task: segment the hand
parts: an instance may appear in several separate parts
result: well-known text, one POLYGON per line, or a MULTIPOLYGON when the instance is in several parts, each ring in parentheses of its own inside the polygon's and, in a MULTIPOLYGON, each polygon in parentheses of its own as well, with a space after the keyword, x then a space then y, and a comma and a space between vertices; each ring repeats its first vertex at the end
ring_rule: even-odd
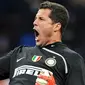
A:
POLYGON ((55 85, 55 80, 52 74, 49 75, 51 76, 47 76, 40 74, 37 79, 35 85, 55 85))

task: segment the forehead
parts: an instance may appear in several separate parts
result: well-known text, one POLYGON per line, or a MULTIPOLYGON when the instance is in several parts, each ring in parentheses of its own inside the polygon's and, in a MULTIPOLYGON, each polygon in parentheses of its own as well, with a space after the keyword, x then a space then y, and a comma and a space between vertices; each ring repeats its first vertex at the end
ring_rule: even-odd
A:
POLYGON ((49 9, 39 9, 36 15, 36 16, 49 17, 49 16, 51 12, 51 10, 49 9))

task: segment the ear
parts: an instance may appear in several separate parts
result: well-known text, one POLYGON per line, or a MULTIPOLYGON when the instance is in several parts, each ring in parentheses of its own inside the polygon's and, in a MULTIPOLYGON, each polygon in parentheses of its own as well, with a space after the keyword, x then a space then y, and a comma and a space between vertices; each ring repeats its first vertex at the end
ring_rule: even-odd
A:
POLYGON ((57 23, 55 23, 54 26, 54 30, 55 32, 61 30, 61 23, 59 22, 57 23))

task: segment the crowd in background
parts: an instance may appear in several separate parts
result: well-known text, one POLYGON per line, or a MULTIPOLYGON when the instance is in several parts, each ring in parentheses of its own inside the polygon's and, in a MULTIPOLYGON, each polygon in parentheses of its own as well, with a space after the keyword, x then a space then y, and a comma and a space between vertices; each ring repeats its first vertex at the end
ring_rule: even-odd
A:
MULTIPOLYGON (((21 45, 34 46, 35 44, 34 36, 33 31, 33 21, 38 8, 40 3, 46 0, 0 0, 0 57, 2 56, 11 50, 15 47, 19 45, 21 45)), ((68 10, 70 14, 70 20, 64 35, 63 38, 63 42, 67 44, 70 48, 78 52, 85 58, 85 32, 84 34, 85 30, 85 0, 48 0, 50 1, 57 2, 65 6, 68 10)))

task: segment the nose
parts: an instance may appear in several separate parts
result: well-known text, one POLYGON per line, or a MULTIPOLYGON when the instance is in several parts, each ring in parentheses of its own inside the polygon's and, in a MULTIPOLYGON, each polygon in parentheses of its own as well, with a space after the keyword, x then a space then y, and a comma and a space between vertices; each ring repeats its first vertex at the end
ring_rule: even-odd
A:
POLYGON ((38 24, 38 20, 36 18, 33 23, 34 26, 37 26, 38 24))

